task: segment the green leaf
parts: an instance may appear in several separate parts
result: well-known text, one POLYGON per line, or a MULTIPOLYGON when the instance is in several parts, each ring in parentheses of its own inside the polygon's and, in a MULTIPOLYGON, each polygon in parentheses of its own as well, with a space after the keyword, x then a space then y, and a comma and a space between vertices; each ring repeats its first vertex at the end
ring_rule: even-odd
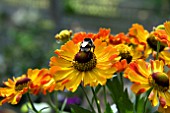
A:
POLYGON ((106 108, 104 113, 113 113, 113 112, 109 103, 107 103, 106 108))
POLYGON ((111 80, 108 80, 107 85, 107 86, 111 93, 111 96, 117 107, 119 113, 133 113, 133 105, 129 98, 128 93, 126 88, 124 91, 124 87, 123 89, 122 84, 118 78, 118 77, 119 76, 115 77, 111 80))
POLYGON ((94 113, 90 111, 81 107, 77 105, 71 105, 69 106, 73 109, 72 113, 94 113))

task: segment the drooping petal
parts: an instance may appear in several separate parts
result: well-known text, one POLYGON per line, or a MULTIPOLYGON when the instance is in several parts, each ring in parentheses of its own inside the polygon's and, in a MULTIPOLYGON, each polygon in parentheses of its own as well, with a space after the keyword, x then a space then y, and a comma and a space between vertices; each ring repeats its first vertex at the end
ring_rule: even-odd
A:
POLYGON ((152 104, 152 106, 157 106, 159 102, 158 95, 157 91, 158 92, 156 89, 153 89, 150 94, 149 97, 148 97, 152 104))
POLYGON ((151 60, 150 63, 151 61, 151 65, 153 72, 163 72, 164 68, 164 62, 162 61, 157 60, 155 61, 151 60))
POLYGON ((136 94, 140 94, 145 92, 150 89, 150 88, 149 84, 139 84, 135 83, 131 86, 131 90, 136 94))

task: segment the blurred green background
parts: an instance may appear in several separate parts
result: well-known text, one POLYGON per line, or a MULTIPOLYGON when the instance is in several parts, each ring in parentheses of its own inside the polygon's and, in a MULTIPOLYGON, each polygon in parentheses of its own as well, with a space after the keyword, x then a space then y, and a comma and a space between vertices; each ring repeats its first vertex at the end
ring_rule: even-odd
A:
MULTIPOLYGON (((153 26, 158 26, 156 25, 161 24, 165 21, 170 19, 170 0, 106 0, 0 0, 0 81, 5 81, 6 81, 8 77, 19 76, 27 71, 28 68, 37 68, 48 67, 50 57, 54 55, 53 51, 61 46, 55 42, 54 35, 63 29, 69 29, 73 30, 73 33, 81 31, 92 32, 98 32, 100 27, 111 28, 112 33, 116 34, 120 32, 128 32, 128 28, 130 28, 133 23, 139 23, 143 25, 147 30, 152 30, 153 26)), ((2 82, 0 83, 2 86, 2 82)))

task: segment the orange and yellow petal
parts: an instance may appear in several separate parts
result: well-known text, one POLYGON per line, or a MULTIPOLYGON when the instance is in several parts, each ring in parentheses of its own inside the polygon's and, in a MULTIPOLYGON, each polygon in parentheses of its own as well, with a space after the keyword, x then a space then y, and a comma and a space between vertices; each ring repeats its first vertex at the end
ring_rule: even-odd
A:
POLYGON ((170 66, 170 56, 169 47, 168 49, 161 52, 160 51, 158 58, 159 56, 159 59, 164 61, 165 65, 166 65, 170 66))
MULTIPOLYGON (((107 43, 103 42, 100 40, 95 40, 94 44, 95 44, 96 47, 95 48, 94 54, 95 54, 98 61, 99 62, 104 62, 109 61, 109 59, 113 56, 118 56, 119 53, 117 49, 110 45, 108 46, 107 47, 107 43)), ((115 58, 113 59, 118 61, 120 59, 115 59, 115 58)))
POLYGON ((136 61, 137 64, 136 69, 137 67, 137 72, 138 72, 143 76, 146 78, 148 78, 148 77, 151 73, 151 68, 150 64, 146 63, 143 59, 140 59, 136 61))
POLYGON ((166 21, 164 24, 165 29, 166 33, 170 36, 170 21, 166 21))
POLYGON ((151 65, 153 72, 163 72, 164 68, 164 63, 161 59, 161 61, 157 60, 153 61, 154 60, 149 61, 151 62, 151 65))
POLYGON ((66 67, 71 67, 72 66, 72 62, 66 60, 60 57, 61 58, 54 56, 50 58, 50 64, 48 65, 53 66, 66 67))
POLYGON ((65 42, 65 45, 62 45, 60 50, 57 49, 55 52, 58 56, 64 58, 65 60, 72 61, 74 58, 75 54, 79 51, 79 46, 81 45, 77 44, 74 44, 74 42, 70 40, 70 42, 69 40, 66 44, 65 42))
POLYGON ((129 36, 128 38, 124 33, 120 33, 114 36, 112 35, 110 35, 109 40, 109 44, 115 45, 127 43, 129 44, 130 42, 129 36))
POLYGON ((72 39, 72 40, 75 44, 79 44, 78 43, 83 41, 85 37, 86 38, 92 38, 93 39, 95 35, 96 34, 91 33, 81 32, 77 33, 75 33, 72 39))
POLYGON ((151 102, 152 106, 157 106, 159 102, 158 93, 159 92, 155 89, 153 89, 150 94, 149 97, 148 97, 151 102))
POLYGON ((99 39, 106 42, 109 42, 109 38, 111 30, 109 29, 104 28, 100 28, 98 33, 94 36, 94 40, 97 39, 99 39))
POLYGON ((43 88, 45 84, 46 86, 51 79, 52 79, 52 75, 50 73, 48 69, 43 68, 41 69, 28 69, 27 73, 27 77, 31 80, 29 84, 30 92, 35 95, 36 95, 42 91, 43 91, 43 88))
POLYGON ((84 74, 79 72, 77 73, 72 73, 70 74, 69 83, 68 81, 65 85, 66 89, 68 89, 70 91, 75 92, 80 84, 82 80, 84 75, 82 75, 84 74))
POLYGON ((135 81, 135 76, 139 77, 137 78, 140 79, 144 82, 146 80, 143 80, 148 78, 148 77, 151 73, 151 66, 142 59, 140 59, 134 62, 132 62, 128 65, 130 66, 125 70, 125 77, 129 77, 127 78, 131 77, 129 78, 134 78, 135 81))
POLYGON ((1 105, 7 102, 13 104, 18 104, 19 102, 22 97, 23 93, 19 92, 14 92, 9 95, 4 97, 3 98, 0 102, 0 106, 1 105))
POLYGON ((131 90, 136 94, 140 94, 145 92, 150 89, 150 88, 149 84, 141 84, 135 83, 131 86, 131 90))
POLYGON ((10 87, 11 87, 11 88, 15 86, 15 81, 14 81, 9 78, 8 77, 8 81, 4 82, 3 82, 5 86, 10 87))
POLYGON ((127 34, 131 37, 134 37, 138 39, 139 42, 146 42, 147 38, 149 34, 150 33, 146 30, 145 30, 143 26, 139 24, 133 24, 131 28, 129 29, 129 33, 127 34))
POLYGON ((158 108, 158 112, 163 113, 170 113, 170 106, 169 106, 166 108, 164 108, 160 105, 158 108))
POLYGON ((129 79, 129 80, 138 84, 148 84, 148 79, 141 75, 132 70, 133 69, 127 68, 124 73, 124 77, 129 79))
POLYGON ((168 106, 170 106, 170 100, 169 102, 170 98, 170 95, 168 91, 166 92, 159 92, 160 99, 161 97, 163 101, 164 99, 164 105, 163 106, 164 108, 168 106))
POLYGON ((117 70, 117 72, 121 72, 125 70, 127 68, 128 64, 126 59, 124 59, 119 62, 114 63, 112 66, 113 68, 114 66, 117 70))

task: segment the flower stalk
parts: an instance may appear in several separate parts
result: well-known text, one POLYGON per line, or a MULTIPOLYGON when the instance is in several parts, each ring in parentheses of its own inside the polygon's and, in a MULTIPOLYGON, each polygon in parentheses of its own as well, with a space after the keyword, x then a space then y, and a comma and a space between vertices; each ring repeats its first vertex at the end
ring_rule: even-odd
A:
POLYGON ((37 113, 39 113, 35 107, 29 93, 30 92, 26 93, 28 100, 30 103, 33 110, 37 113))
POLYGON ((92 86, 91 88, 92 92, 97 106, 98 112, 99 113, 101 113, 100 103, 99 99, 98 99, 96 94, 92 86))

